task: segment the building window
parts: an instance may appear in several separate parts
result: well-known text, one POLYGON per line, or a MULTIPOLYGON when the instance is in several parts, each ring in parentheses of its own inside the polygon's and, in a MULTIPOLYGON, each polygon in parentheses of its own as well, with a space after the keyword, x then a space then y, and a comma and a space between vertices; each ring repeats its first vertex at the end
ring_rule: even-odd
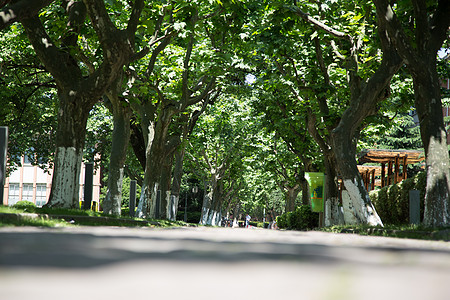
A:
POLYGON ((24 164, 31 164, 32 160, 31 156, 27 154, 25 154, 24 157, 24 164))
POLYGON ((8 204, 10 206, 14 205, 15 204, 19 201, 19 187, 20 187, 18 183, 10 183, 9 185, 8 204))
POLYGON ((36 187, 36 205, 37 207, 41 207, 45 204, 47 200, 46 193, 47 188, 46 184, 37 184, 36 187))
POLYGON ((29 184, 24 183, 23 186, 22 197, 22 201, 26 201, 33 202, 33 184, 29 184))

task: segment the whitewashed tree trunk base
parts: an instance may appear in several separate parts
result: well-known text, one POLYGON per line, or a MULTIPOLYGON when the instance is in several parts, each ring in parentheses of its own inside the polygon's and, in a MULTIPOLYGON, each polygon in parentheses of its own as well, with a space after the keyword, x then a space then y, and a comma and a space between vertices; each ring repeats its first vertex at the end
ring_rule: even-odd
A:
POLYGON ((355 210, 357 219, 362 223, 374 226, 380 225, 383 226, 382 222, 371 203, 368 194, 366 193, 368 199, 364 199, 362 194, 360 190, 360 187, 365 190, 363 181, 361 180, 358 187, 356 178, 354 181, 348 179, 344 181, 344 185, 349 194, 354 210, 355 210))
POLYGON ((343 192, 342 190, 342 200, 343 206, 344 220, 345 224, 350 225, 358 224, 360 223, 356 215, 356 212, 353 206, 353 204, 349 194, 349 192, 344 190, 343 192))
POLYGON ((172 221, 176 221, 177 211, 179 200, 179 196, 171 195, 170 194, 170 198, 169 198, 167 210, 168 214, 167 218, 172 221))
POLYGON ((332 197, 334 198, 330 198, 326 199, 325 206, 326 206, 325 213, 325 226, 329 226, 342 224, 340 219, 342 219, 340 215, 341 214, 341 210, 339 206, 339 200, 340 199, 332 197))
POLYGON ((145 195, 147 192, 147 188, 145 184, 142 186, 141 193, 139 203, 137 207, 135 212, 135 216, 139 218, 145 218, 146 216, 147 203, 145 195))
POLYGON ((59 147, 57 150, 57 154, 55 158, 55 163, 58 167, 58 172, 55 173, 52 180, 52 193, 51 206, 56 207, 73 208, 78 207, 79 195, 79 181, 81 169, 82 155, 82 151, 78 151, 73 147, 59 147))

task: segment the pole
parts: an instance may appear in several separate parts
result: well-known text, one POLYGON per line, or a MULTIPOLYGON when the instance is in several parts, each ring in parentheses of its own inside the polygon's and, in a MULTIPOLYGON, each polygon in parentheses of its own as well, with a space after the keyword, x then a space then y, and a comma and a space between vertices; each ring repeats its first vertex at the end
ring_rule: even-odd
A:
POLYGON ((409 214, 410 224, 416 224, 416 225, 420 224, 420 191, 416 190, 410 190, 409 193, 409 214))
POLYGON ((184 218, 184 222, 187 222, 187 198, 188 192, 186 192, 185 201, 185 209, 184 218))
POLYGON ((130 190, 129 209, 129 215, 132 217, 134 217, 135 213, 136 199, 136 180, 131 180, 130 185, 130 190))
POLYGON ((266 217, 265 219, 266 215, 266 210, 264 206, 263 208, 263 228, 265 227, 266 217))
POLYGON ((93 163, 89 162, 91 163, 85 163, 85 173, 84 194, 84 210, 88 210, 91 208, 93 189, 93 163))
POLYGON ((158 219, 160 218, 160 212, 161 196, 161 190, 159 190, 158 189, 157 194, 155 209, 155 218, 158 219))
POLYGON ((7 156, 8 134, 8 127, 4 126, 0 126, 0 205, 4 204, 3 200, 4 196, 4 187, 6 175, 6 164, 7 156))

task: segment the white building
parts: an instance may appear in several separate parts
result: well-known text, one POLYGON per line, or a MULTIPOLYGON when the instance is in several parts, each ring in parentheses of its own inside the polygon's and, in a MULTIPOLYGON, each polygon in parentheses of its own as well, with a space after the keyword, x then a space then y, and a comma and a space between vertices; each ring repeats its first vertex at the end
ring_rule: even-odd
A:
MULTIPOLYGON (((52 180, 52 169, 50 169, 48 173, 39 167, 31 165, 31 164, 26 157, 22 157, 22 166, 10 174, 5 180, 4 193, 4 197, 3 201, 4 205, 13 205, 21 200, 33 202, 39 207, 43 206, 48 201, 50 193, 52 180)), ((93 185, 93 196, 92 201, 98 205, 100 194, 100 172, 94 172, 93 185)), ((80 176, 80 203, 83 199, 85 167, 83 163, 80 176)))

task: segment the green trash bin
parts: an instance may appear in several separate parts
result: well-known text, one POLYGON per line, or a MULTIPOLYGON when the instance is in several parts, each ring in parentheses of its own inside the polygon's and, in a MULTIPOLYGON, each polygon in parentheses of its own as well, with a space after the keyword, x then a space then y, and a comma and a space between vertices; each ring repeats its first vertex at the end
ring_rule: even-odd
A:
POLYGON ((325 181, 325 177, 324 173, 318 172, 306 172, 305 177, 308 182, 310 188, 311 202, 311 210, 314 212, 324 212, 324 193, 325 181))

